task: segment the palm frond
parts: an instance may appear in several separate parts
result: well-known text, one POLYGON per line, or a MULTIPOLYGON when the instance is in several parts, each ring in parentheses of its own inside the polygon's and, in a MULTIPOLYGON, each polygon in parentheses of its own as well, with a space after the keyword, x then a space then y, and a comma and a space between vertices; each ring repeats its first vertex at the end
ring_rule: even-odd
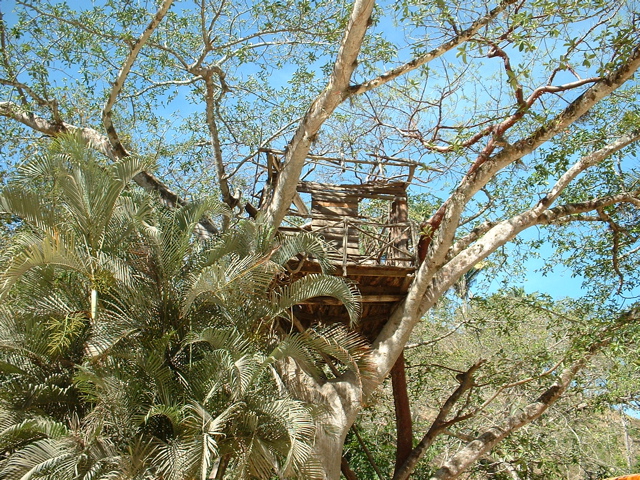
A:
POLYGON ((60 226, 53 209, 44 202, 40 195, 11 185, 3 189, 0 199, 0 207, 4 213, 8 213, 16 216, 41 232, 54 235, 59 231, 60 226))
POLYGON ((280 267, 259 255, 251 255, 243 257, 229 255, 227 264, 221 264, 211 265, 192 277, 190 281, 190 287, 184 295, 182 311, 185 315, 193 305, 196 299, 203 296, 205 302, 221 305, 240 302, 252 302, 260 292, 264 292, 272 281, 275 274, 280 271, 280 267))
POLYGON ((240 220, 234 229, 224 233, 220 238, 207 247, 203 255, 202 263, 197 266, 203 268, 218 263, 224 258, 230 256, 235 256, 244 257, 248 256, 267 257, 273 252, 273 245, 266 240, 273 238, 273 230, 268 229, 259 223, 249 220, 240 220))
MULTIPOLYGON (((4 420, 0 433, 0 450, 5 451, 16 449, 27 442, 41 439, 44 437, 54 439, 60 438, 68 434, 68 428, 62 423, 50 418, 42 416, 37 416, 19 420, 16 412, 12 412, 15 420, 8 425, 4 425, 4 420)), ((0 416, 5 417, 6 412, 0 412, 0 416)))
POLYGON ((314 353, 316 349, 310 346, 306 336, 302 336, 298 334, 293 334, 280 341, 264 360, 262 364, 262 370, 286 359, 291 359, 305 372, 313 378, 317 380, 321 378, 322 373, 317 364, 318 358, 314 353))
POLYGON ((66 351, 71 345, 87 328, 87 320, 86 315, 82 312, 73 312, 60 317, 50 317, 46 323, 49 336, 49 343, 48 347, 50 355, 58 355, 66 351))
POLYGON ((47 236, 39 243, 32 244, 22 249, 21 253, 13 258, 5 270, 0 276, 0 295, 6 294, 13 284, 30 270, 37 267, 52 265, 78 272, 86 277, 91 277, 91 260, 79 254, 72 239, 47 236))
POLYGON ((370 346, 367 340, 356 332, 348 330, 344 325, 336 324, 322 329, 308 329, 302 335, 312 348, 338 360, 350 370, 362 376, 370 375, 374 371, 374 367, 370 354, 370 346))
POLYGON ((312 446, 316 431, 316 422, 310 411, 302 402, 288 398, 280 398, 280 399, 263 404, 262 412, 278 422, 282 428, 281 436, 286 437, 287 442, 274 442, 273 448, 286 458, 279 468, 279 475, 283 477, 290 477, 292 473, 301 471, 312 456, 313 450, 312 446))
POLYGON ((334 268, 329 260, 328 251, 333 248, 318 235, 307 232, 303 232, 295 235, 283 235, 278 237, 276 247, 272 257, 272 260, 282 266, 299 255, 306 255, 314 258, 320 265, 323 273, 330 273, 334 268))
POLYGON ((183 349, 198 342, 206 342, 213 350, 225 349, 237 355, 243 355, 249 352, 250 344, 249 340, 236 329, 232 327, 224 328, 215 328, 211 327, 205 329, 200 332, 193 332, 187 335, 183 343, 183 349))
POLYGON ((358 291, 354 284, 347 283, 344 279, 333 276, 321 274, 310 274, 296 281, 289 285, 285 285, 274 291, 271 295, 271 303, 273 307, 273 315, 277 316, 281 315, 295 305, 312 298, 326 296, 335 298, 342 302, 348 312, 352 328, 357 323, 360 311, 360 296, 358 291))
POLYGON ((0 473, 0 478, 8 480, 26 480, 38 478, 44 478, 55 473, 55 478, 60 480, 74 478, 79 453, 74 447, 72 440, 65 437, 61 439, 44 439, 34 442, 15 452, 7 459, 0 473))

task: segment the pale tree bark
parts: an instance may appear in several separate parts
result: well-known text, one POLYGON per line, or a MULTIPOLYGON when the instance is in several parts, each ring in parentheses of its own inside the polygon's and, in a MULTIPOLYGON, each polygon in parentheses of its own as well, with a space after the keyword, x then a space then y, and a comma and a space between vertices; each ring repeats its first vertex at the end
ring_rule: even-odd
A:
MULTIPOLYGON (((367 397, 384 380, 399 357, 414 327, 424 314, 466 271, 527 228, 543 221, 543 216, 553 202, 576 175, 637 139, 637 134, 632 133, 576 166, 564 175, 549 194, 531 210, 513 218, 496 224, 484 224, 474 237, 467 237, 473 244, 461 248, 452 259, 451 254, 462 213, 470 200, 501 170, 534 151, 544 143, 568 127, 631 77, 640 65, 640 48, 636 48, 625 63, 606 77, 579 82, 570 88, 592 83, 590 87, 554 118, 537 129, 530 135, 510 145, 498 144, 493 137, 452 194, 436 213, 437 223, 427 258, 418 270, 406 297, 393 312, 373 346, 372 354, 376 372, 374 377, 363 380, 363 397, 367 397), (493 153, 499 146, 501 151, 493 153)), ((347 86, 366 26, 365 21, 371 10, 370 6, 357 1, 328 86, 311 106, 288 147, 285 164, 266 214, 267 220, 275 226, 280 224, 294 196, 297 182, 313 139, 326 119, 348 95, 347 86)), ((494 128, 493 136, 500 136, 523 116, 520 111, 494 128)), ((340 458, 338 448, 324 448, 326 454, 333 452, 326 462, 338 466, 340 458)), ((531 96, 526 102, 532 103, 541 91, 531 96)), ((333 477, 328 473, 327 478, 338 478, 337 469, 333 477)), ((554 87, 547 87, 547 91, 554 92, 554 87)), ((319 443, 327 441, 319 436, 319 443)))
POLYGON ((321 127, 339 105, 348 97, 351 78, 354 71, 357 66, 357 59, 369 22, 374 4, 374 0, 355 0, 348 25, 345 32, 329 82, 324 90, 314 101, 303 118, 287 148, 283 168, 278 177, 271 201, 266 210, 265 215, 265 221, 276 228, 280 225, 289 208, 296 193, 296 188, 308 153, 321 127))
POLYGON ((150 23, 136 41, 132 43, 131 49, 124 62, 115 80, 112 85, 108 98, 102 110, 102 120, 109 140, 118 157, 122 158, 130 155, 123 146, 115 129, 112 119, 113 108, 135 61, 142 48, 147 42, 170 8, 174 0, 163 0, 163 1, 150 23))
POLYGON ((307 374, 293 361, 283 363, 280 374, 288 389, 292 391, 297 397, 313 405, 321 406, 319 430, 316 435, 314 450, 314 455, 322 471, 322 480, 336 480, 340 478, 342 466, 342 454, 345 438, 356 418, 362 401, 360 374, 350 371, 337 378, 329 380, 315 380, 307 374))
POLYGON ((447 460, 435 473, 430 480, 453 480, 466 470, 476 461, 488 452, 510 434, 537 419, 559 400, 572 383, 576 376, 588 363, 590 359, 610 343, 613 336, 617 330, 633 322, 637 322, 640 315, 640 309, 634 308, 611 322, 612 327, 601 333, 602 340, 589 345, 582 351, 574 354, 577 358, 559 374, 557 380, 534 401, 523 408, 517 413, 506 417, 495 425, 487 429, 447 460))
POLYGON ((511 433, 537 419, 561 397, 577 374, 585 365, 596 350, 584 356, 565 369, 560 375, 558 380, 540 396, 537 400, 523 408, 520 412, 505 419, 505 421, 488 429, 454 455, 432 476, 430 480, 451 480, 456 478, 511 433))
MULTIPOLYGON (((448 289, 463 272, 531 226, 563 221, 569 216, 592 212, 604 207, 624 203, 630 203, 640 207, 640 190, 573 204, 561 205, 554 208, 547 208, 578 175, 616 152, 640 139, 640 131, 633 131, 614 140, 606 146, 580 159, 565 172, 551 188, 546 196, 531 209, 521 214, 494 225, 485 225, 482 236, 476 239, 475 243, 460 252, 438 271, 432 284, 441 286, 439 290, 432 290, 425 295, 418 311, 429 308, 428 302, 434 301, 448 289)), ((495 431, 488 431, 484 438, 487 448, 477 448, 477 443, 455 457, 462 467, 449 467, 459 474, 514 430, 529 423, 546 411, 562 394, 575 375, 595 352, 589 353, 566 370, 560 377, 568 375, 566 382, 551 388, 541 397, 547 400, 525 408, 526 414, 509 419, 505 435, 497 435, 495 431)), ((403 480, 409 477, 419 460, 440 433, 449 427, 436 421, 404 465, 394 474, 394 480, 403 480)), ((433 478, 457 478, 455 477, 439 476, 433 478)), ((637 316, 637 311, 626 316, 637 316)), ((466 242, 473 241, 467 237, 466 242)), ((605 344, 599 344, 599 349, 605 344)))
POLYGON ((224 202, 232 209, 238 204, 239 199, 234 197, 231 192, 226 171, 225 170, 216 117, 219 103, 222 96, 228 89, 224 79, 225 77, 220 68, 202 68, 196 69, 204 79, 206 87, 205 99, 206 107, 206 116, 211 140, 211 144, 219 187, 224 202), (216 86, 213 78, 214 73, 218 77, 220 84, 219 88, 216 86), (219 91, 219 95, 215 96, 217 91, 219 91))
POLYGON ((421 67, 440 57, 454 48, 458 47, 472 38, 480 29, 488 24, 506 10, 509 5, 515 4, 518 0, 505 0, 485 15, 472 23, 470 27, 464 30, 451 39, 425 54, 387 72, 373 79, 357 85, 351 86, 349 90, 351 95, 358 95, 370 91, 421 67))
MULTIPOLYGON (((432 244, 427 257, 418 270, 405 300, 397 307, 373 344, 374 362, 378 369, 375 380, 365 384, 365 397, 379 385, 388 374, 408 340, 413 328, 428 309, 432 308, 439 297, 473 266, 526 228, 532 226, 578 172, 567 172, 550 194, 530 212, 502 222, 487 231, 476 243, 460 252, 451 260, 448 255, 454 244, 456 231, 464 208, 474 195, 482 188, 501 170, 534 150, 577 120, 596 104, 628 80, 640 66, 640 47, 636 47, 628 61, 618 69, 589 88, 553 119, 537 129, 533 134, 506 147, 491 157, 478 159, 451 195, 443 204, 436 215, 441 215, 438 227, 434 232, 432 244)), ((637 133, 629 133, 627 138, 601 152, 594 164, 637 139, 637 133)), ((589 159, 575 169, 585 169, 589 167, 589 159)))
MULTIPOLYGON (((452 193, 432 217, 433 232, 426 258, 418 270, 406 297, 393 312, 372 347, 373 376, 360 379, 352 373, 322 383, 308 382, 300 387, 300 397, 324 406, 328 430, 317 432, 316 447, 324 469, 324 479, 339 479, 344 439, 364 401, 383 381, 401 354, 414 327, 424 314, 468 270, 526 229, 539 224, 569 221, 577 215, 622 202, 638 204, 638 192, 626 192, 577 204, 551 206, 578 175, 639 138, 638 132, 630 132, 597 152, 581 159, 562 175, 546 196, 530 209, 506 220, 486 222, 462 237, 457 236, 462 214, 472 198, 503 169, 533 152, 544 143, 570 126, 591 108, 622 85, 640 67, 640 47, 635 48, 621 67, 602 78, 591 78, 560 86, 548 85, 535 90, 526 100, 519 85, 515 89, 517 111, 474 138, 474 142, 489 136, 486 146, 452 193), (541 95, 581 87, 588 84, 592 85, 555 117, 524 138, 509 144, 500 141, 504 133, 521 119, 525 113, 541 95)), ((350 84, 374 5, 374 0, 355 0, 348 25, 341 43, 328 84, 307 110, 286 150, 283 167, 265 212, 265 219, 273 227, 279 226, 291 205, 305 160, 322 126, 340 104, 351 96, 368 92, 425 65, 469 40, 517 0, 506 0, 448 41, 428 53, 375 78, 357 85, 350 84)), ((54 115, 54 121, 49 121, 12 102, 0 102, 0 114, 44 134, 53 136, 75 132, 94 148, 114 160, 129 155, 118 136, 111 118, 113 108, 138 54, 170 7, 172 0, 164 0, 146 30, 132 46, 111 90, 102 115, 107 135, 65 123, 54 115)), ((562 394, 589 356, 587 355, 563 371, 557 383, 535 402, 471 442, 448 462, 434 478, 454 478, 512 431, 528 423, 546 411, 562 394)), ((223 196, 229 205, 234 203, 226 178, 215 119, 215 103, 212 70, 203 70, 202 63, 210 48, 209 44, 193 66, 183 64, 186 70, 198 68, 209 74, 207 88, 207 111, 211 138, 223 196)), ((152 175, 143 172, 134 180, 144 187, 158 191, 169 206, 185 203, 152 175)), ((447 424, 443 418, 436 433, 443 431, 447 424)), ((29 91, 17 84, 24 97, 29 91)), ((428 444, 436 432, 425 437, 428 444)), ((460 388, 468 388, 470 383, 463 383, 460 388)), ((416 463, 405 471, 410 473, 416 463)))
MULTIPOLYGON (((8 117, 36 131, 52 137, 68 134, 76 135, 84 141, 91 148, 101 153, 110 159, 116 161, 122 158, 114 148, 108 138, 94 129, 85 127, 78 127, 64 122, 60 124, 55 123, 25 110, 14 102, 0 102, 0 116, 8 117)), ((157 193, 165 204, 170 207, 184 206, 188 203, 153 174, 143 170, 132 179, 143 189, 157 193)), ((198 234, 206 236, 217 233, 217 227, 208 219, 202 219, 198 228, 198 234)))
MULTIPOLYGON (((554 372, 568 357, 574 360, 561 371, 554 383, 550 386, 533 402, 525 406, 517 414, 509 415, 474 438, 467 435, 455 435, 468 443, 464 447, 450 457, 434 475, 431 480, 448 480, 456 478, 478 460, 486 456, 499 442, 518 429, 529 424, 547 411, 553 404, 559 400, 572 383, 578 373, 588 364, 590 359, 602 351, 621 328, 637 321, 640 309, 635 308, 612 320, 597 336, 599 340, 583 347, 572 349, 571 353, 536 378, 542 378, 554 372)), ((444 433, 452 434, 449 429, 455 424, 475 416, 502 391, 508 388, 531 381, 534 377, 522 380, 502 387, 480 407, 463 414, 459 412, 451 418, 447 418, 453 407, 464 392, 474 387, 473 373, 484 363, 480 360, 468 370, 458 375, 460 385, 445 402, 429 430, 405 464, 395 474, 392 480, 408 480, 420 457, 424 455, 437 436, 444 433)), ((516 471, 511 470, 509 474, 517 477, 516 471)))
MULTIPOLYGON (((54 113, 54 120, 50 121, 10 101, 0 102, 0 115, 14 120, 34 130, 53 137, 65 134, 71 134, 79 136, 91 148, 101 153, 113 161, 117 161, 130 155, 122 144, 112 121, 113 108, 135 61, 141 50, 172 6, 174 0, 164 0, 139 38, 130 45, 131 49, 124 62, 113 84, 102 111, 102 117, 106 135, 102 135, 95 129, 83 127, 78 127, 63 121, 57 113, 57 102, 34 97, 38 105, 50 107, 54 113)), ((145 190, 157 192, 167 206, 174 207, 186 205, 188 202, 181 198, 152 173, 144 171, 134 177, 134 181, 145 190)), ((197 228, 197 233, 201 236, 207 237, 218 232, 217 229, 209 219, 203 218, 197 228)), ((4 30, 1 37, 4 38, 4 30)))
POLYGON ((472 25, 449 40, 426 54, 416 58, 380 76, 358 85, 350 85, 350 81, 357 64, 357 57, 363 41, 374 4, 374 0, 355 0, 349 23, 336 59, 333 72, 326 88, 314 101, 303 118, 287 148, 284 163, 284 168, 280 175, 271 200, 266 210, 265 217, 268 222, 276 227, 280 225, 289 208, 296 193, 296 186, 311 146, 322 125, 331 115, 339 105, 351 96, 368 92, 433 61, 472 38, 477 32, 501 14, 509 6, 518 0, 505 0, 484 16, 472 23, 472 25))

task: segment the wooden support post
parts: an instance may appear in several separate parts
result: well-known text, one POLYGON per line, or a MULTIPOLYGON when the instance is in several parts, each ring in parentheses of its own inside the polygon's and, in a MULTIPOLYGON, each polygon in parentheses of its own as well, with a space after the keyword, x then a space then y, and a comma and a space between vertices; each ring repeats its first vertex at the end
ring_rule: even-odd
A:
POLYGON ((397 266, 410 266, 410 262, 405 259, 398 259, 402 252, 408 251, 410 235, 406 228, 408 221, 408 208, 406 196, 396 196, 391 206, 389 222, 392 225, 398 225, 390 227, 390 243, 395 247, 388 250, 389 264, 397 266))
POLYGON ((347 217, 345 216, 343 219, 343 226, 344 230, 343 235, 343 242, 342 246, 343 250, 343 276, 347 277, 347 267, 348 255, 347 257, 348 249, 348 230, 349 226, 347 217))
POLYGON ((392 388, 394 400, 396 420, 397 445, 395 470, 396 472, 402 467, 409 456, 413 448, 412 418, 410 408, 410 402, 408 397, 407 384, 405 370, 405 359, 403 352, 398 359, 391 370, 392 388))

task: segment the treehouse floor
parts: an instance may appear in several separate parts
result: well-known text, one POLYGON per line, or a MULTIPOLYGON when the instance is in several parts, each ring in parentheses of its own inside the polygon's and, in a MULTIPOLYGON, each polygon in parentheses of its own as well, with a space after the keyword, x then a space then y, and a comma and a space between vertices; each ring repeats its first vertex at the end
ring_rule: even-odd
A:
MULTIPOLYGON (((404 298, 413 279, 415 268, 385 265, 350 265, 346 264, 346 275, 344 265, 336 265, 336 270, 332 273, 337 276, 341 276, 353 282, 358 288, 362 296, 361 303, 361 314, 356 330, 372 341, 377 336, 396 304, 404 298)), ((307 327, 315 323, 330 324, 338 322, 348 324, 349 318, 345 307, 337 299, 326 297, 318 297, 296 306, 294 313, 300 322, 307 327)), ((297 265, 294 279, 313 273, 320 273, 320 266, 314 261, 304 261, 301 265, 297 265)))

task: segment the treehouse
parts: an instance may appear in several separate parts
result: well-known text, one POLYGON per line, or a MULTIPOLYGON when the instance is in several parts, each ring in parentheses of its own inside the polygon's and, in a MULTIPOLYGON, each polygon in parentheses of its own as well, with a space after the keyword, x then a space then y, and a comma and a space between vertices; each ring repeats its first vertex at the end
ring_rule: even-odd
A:
MULTIPOLYGON (((417 240, 417 230, 408 218, 407 188, 412 179, 416 166, 413 162, 391 158, 375 158, 371 160, 348 160, 311 156, 310 168, 303 176, 288 215, 280 230, 284 234, 302 231, 310 231, 321 235, 332 248, 330 259, 335 269, 334 274, 344 276, 356 284, 362 296, 360 331, 370 338, 375 337, 397 302, 403 299, 407 292, 415 270, 415 247, 417 240)), ((302 324, 343 322, 348 319, 346 310, 336 299, 323 297, 314 299, 296 307, 295 314, 302 324)), ((262 151, 267 157, 267 184, 275 182, 284 153, 266 149, 262 151)), ((295 277, 320 272, 320 265, 312 259, 306 259, 291 267, 295 277)))

